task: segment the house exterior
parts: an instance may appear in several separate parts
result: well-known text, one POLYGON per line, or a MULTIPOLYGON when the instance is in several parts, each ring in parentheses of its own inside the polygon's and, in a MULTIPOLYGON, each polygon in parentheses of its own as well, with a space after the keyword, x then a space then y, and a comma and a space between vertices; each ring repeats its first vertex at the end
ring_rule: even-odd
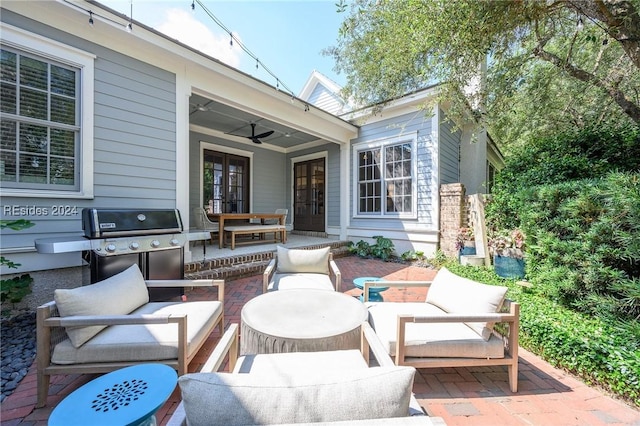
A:
POLYGON ((22 231, 2 230, 0 253, 22 266, 2 273, 37 271, 83 266, 79 253, 41 254, 33 247, 37 238, 82 236, 80 211, 84 208, 179 208, 186 230, 191 226, 193 207, 207 206, 216 211, 272 211, 284 207, 290 209, 286 227, 291 231, 318 232, 331 238, 357 241, 383 235, 394 240, 398 253, 413 249, 433 253, 438 245, 438 186, 445 183, 462 182, 470 193, 485 192, 491 166, 500 162, 499 154, 483 132, 471 126, 456 126, 447 119, 446 108, 438 104, 428 113, 420 108, 438 87, 430 87, 379 107, 354 109, 338 97, 336 84, 315 72, 298 98, 163 35, 96 2, 51 0, 44 2, 2 1, 1 12, 2 73, 1 220, 29 219, 36 226, 22 231), (258 144, 249 139, 252 134, 273 133, 258 144))

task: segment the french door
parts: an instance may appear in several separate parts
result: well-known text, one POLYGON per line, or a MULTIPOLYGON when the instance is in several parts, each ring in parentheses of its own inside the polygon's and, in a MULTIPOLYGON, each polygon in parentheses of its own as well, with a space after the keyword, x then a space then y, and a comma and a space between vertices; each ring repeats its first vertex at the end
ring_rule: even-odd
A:
POLYGON ((211 213, 249 213, 249 158, 231 154, 209 150, 204 150, 203 167, 203 200, 205 208, 211 213))
POLYGON ((295 230, 325 232, 325 159, 321 158, 294 164, 294 211, 293 224, 295 230))

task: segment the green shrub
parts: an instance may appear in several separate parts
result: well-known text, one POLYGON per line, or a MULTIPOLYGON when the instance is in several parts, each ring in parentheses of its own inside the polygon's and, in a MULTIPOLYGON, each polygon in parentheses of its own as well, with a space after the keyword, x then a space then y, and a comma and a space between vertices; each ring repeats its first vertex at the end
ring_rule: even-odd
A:
POLYGON ((382 236, 375 236, 372 238, 376 239, 376 244, 372 245, 363 240, 349 246, 349 251, 361 257, 370 257, 379 258, 386 261, 393 255, 394 249, 394 244, 391 240, 382 236))
MULTIPOLYGON (((0 279, 0 302, 6 302, 17 303, 21 301, 27 294, 31 293, 31 285, 34 279, 28 274, 24 274, 11 278, 6 278, 0 279)), ((29 228, 36 224, 23 219, 18 220, 0 220, 0 229, 8 228, 17 231, 29 228)), ((0 255, 0 265, 13 269, 17 268, 21 265, 12 261, 0 255)))

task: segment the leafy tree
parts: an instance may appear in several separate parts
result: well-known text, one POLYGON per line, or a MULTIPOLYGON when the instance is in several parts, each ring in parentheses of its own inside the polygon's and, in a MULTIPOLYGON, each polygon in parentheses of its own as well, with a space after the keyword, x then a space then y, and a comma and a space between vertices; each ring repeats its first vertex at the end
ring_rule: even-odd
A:
MULTIPOLYGON (((446 0, 353 0, 340 30, 337 45, 324 51, 335 58, 337 71, 346 73, 345 96, 367 104, 384 102, 430 84, 440 83, 442 99, 452 100, 453 111, 460 114, 468 104, 476 107, 477 118, 486 122, 497 140, 523 140, 534 132, 555 131, 560 127, 580 127, 589 122, 617 119, 640 123, 640 0, 514 0, 492 1, 460 0, 453 2, 446 0), (487 79, 482 85, 478 79, 480 65, 487 59, 487 79)), ((339 11, 348 9, 346 0, 338 2, 339 11)))

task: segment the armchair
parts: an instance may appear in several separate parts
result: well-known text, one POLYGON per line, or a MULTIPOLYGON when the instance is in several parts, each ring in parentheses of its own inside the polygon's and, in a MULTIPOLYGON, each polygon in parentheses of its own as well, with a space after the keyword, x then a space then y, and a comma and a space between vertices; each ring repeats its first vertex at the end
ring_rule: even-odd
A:
POLYGON ((368 323, 363 323, 361 330, 361 350, 282 353, 238 356, 238 325, 232 323, 199 373, 188 374, 179 379, 182 401, 168 422, 168 426, 223 424, 230 426, 242 424, 310 424, 315 421, 324 424, 445 425, 441 418, 427 416, 411 392, 415 368, 394 366, 368 323), (370 367, 370 352, 375 357, 378 367, 370 367), (227 358, 228 373, 218 371, 227 358))
POLYGON ((488 285, 457 276, 442 267, 432 282, 400 281, 385 281, 384 285, 388 287, 429 287, 425 302, 390 302, 376 303, 368 302, 368 287, 380 284, 375 282, 365 282, 364 287, 364 300, 368 307, 370 322, 389 354, 395 358, 396 365, 409 365, 417 368, 475 366, 507 366, 509 386, 512 392, 517 392, 519 312, 519 304, 504 298, 507 291, 506 287, 488 285), (500 332, 493 326, 500 322, 500 332))
POLYGON ((322 289, 340 291, 341 285, 341 273, 330 252, 330 247, 318 249, 288 249, 278 245, 275 256, 267 266, 263 274, 263 292, 292 289, 309 288, 322 289))
POLYGON ((136 264, 124 271, 98 283, 73 289, 55 290, 54 296, 55 300, 38 307, 36 317, 37 351, 37 407, 45 407, 51 374, 68 374, 104 373, 135 364, 154 362, 165 364, 177 370, 180 375, 187 373, 188 366, 217 325, 223 333, 224 321, 223 301, 224 297, 224 280, 167 280, 145 281, 136 264), (173 287, 178 286, 190 287, 203 286, 218 286, 218 301, 171 302, 150 302, 147 289, 153 287, 173 287))

